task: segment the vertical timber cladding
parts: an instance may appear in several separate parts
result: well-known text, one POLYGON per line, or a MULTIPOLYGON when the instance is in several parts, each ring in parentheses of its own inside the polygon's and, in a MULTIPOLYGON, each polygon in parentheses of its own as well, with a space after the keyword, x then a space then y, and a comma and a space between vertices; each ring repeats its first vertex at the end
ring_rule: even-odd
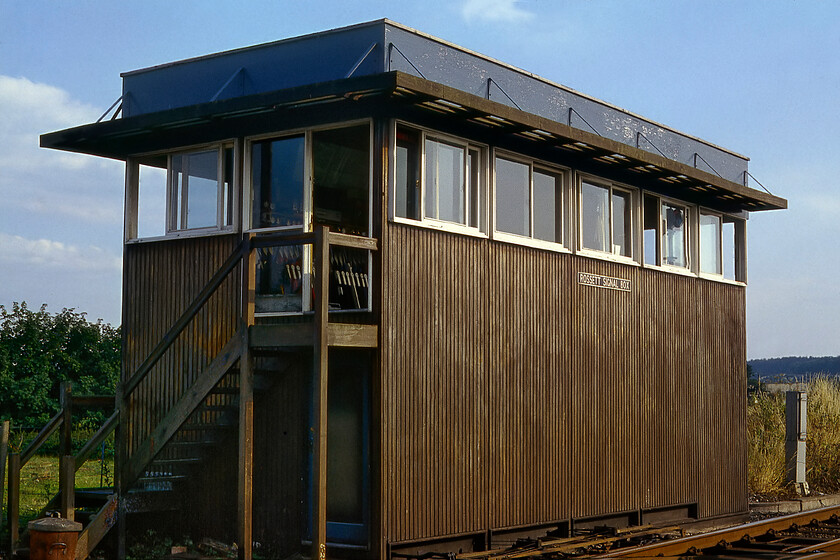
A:
POLYGON ((700 383, 701 391, 700 410, 702 421, 699 455, 701 468, 700 516, 709 516, 748 511, 747 494, 746 409, 747 405, 746 384, 745 289, 741 287, 706 281, 699 283, 700 298, 699 309, 701 318, 700 335, 700 383))
POLYGON ((395 542, 698 503, 700 517, 746 511, 744 355, 744 288, 675 274, 390 223, 384 249, 388 255, 382 323, 383 404, 384 539, 395 542), (595 277, 611 277, 630 282, 611 285, 595 277))
POLYGON ((565 479, 571 493, 571 515, 576 518, 593 517, 611 512, 627 512, 637 509, 636 456, 639 441, 638 402, 639 361, 637 357, 638 343, 635 326, 639 323, 639 268, 586 258, 572 257, 571 262, 575 264, 574 278, 554 289, 568 290, 572 305, 570 336, 566 338, 571 346, 570 391, 569 405, 570 477, 565 479), (628 290, 591 286, 587 277, 581 277, 580 272, 630 281, 628 290))
POLYGON ((488 283, 477 290, 486 295, 484 303, 487 309, 490 349, 487 367, 489 382, 488 414, 489 418, 489 528, 498 529, 569 519, 569 475, 568 471, 570 405, 572 401, 571 322, 572 298, 570 292, 574 275, 571 256, 516 245, 488 242, 489 248, 486 264, 490 275, 488 283))
POLYGON ((489 312, 487 306, 487 240, 435 232, 389 223, 386 249, 388 253, 382 322, 383 344, 382 414, 385 538, 392 542, 484 530, 487 524, 488 397, 487 366, 489 312))
MULTIPOLYGON (((125 335, 122 376, 123 382, 134 373, 234 249, 239 239, 234 234, 152 242, 126 244, 124 254, 124 305, 123 328, 125 335)), ((131 395, 129 399, 129 413, 122 423, 128 434, 128 456, 143 441, 190 386, 194 379, 214 358, 235 332, 239 313, 239 271, 238 266, 221 285, 131 395)))
POLYGON ((638 387, 640 454, 640 504, 645 510, 679 504, 694 504, 698 503, 700 479, 699 458, 699 402, 700 380, 698 355, 699 323, 702 319, 698 314, 698 280, 686 276, 644 270, 640 272, 641 281, 638 303, 640 311, 639 336, 639 383, 638 387))

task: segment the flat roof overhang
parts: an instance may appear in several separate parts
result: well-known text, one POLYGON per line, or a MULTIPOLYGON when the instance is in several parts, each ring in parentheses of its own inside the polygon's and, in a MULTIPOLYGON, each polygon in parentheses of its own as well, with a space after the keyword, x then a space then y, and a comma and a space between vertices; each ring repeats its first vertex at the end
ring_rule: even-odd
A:
POLYGON ((661 193, 732 212, 783 209, 788 207, 785 199, 723 178, 698 168, 660 155, 450 87, 401 72, 390 72, 309 85, 85 125, 41 135, 41 146, 123 160, 128 156, 262 132, 271 132, 271 122, 277 119, 278 131, 288 127, 287 118, 298 113, 304 117, 331 112, 325 106, 332 106, 337 115, 353 114, 346 109, 382 107, 382 100, 487 131, 497 137, 509 137, 513 140, 532 142, 542 148, 559 150, 591 172, 603 171, 611 177, 623 178, 661 193))

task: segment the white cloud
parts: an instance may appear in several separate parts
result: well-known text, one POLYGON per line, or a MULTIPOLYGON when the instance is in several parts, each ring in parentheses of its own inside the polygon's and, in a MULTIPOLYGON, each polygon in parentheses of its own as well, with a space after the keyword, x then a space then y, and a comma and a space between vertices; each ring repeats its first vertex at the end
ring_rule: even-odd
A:
POLYGON ((39 134, 92 122, 98 118, 100 110, 75 100, 65 91, 53 86, 28 80, 0 75, 0 146, 0 198, 3 212, 11 217, 5 227, 14 227, 14 220, 26 218, 30 223, 54 221, 58 218, 83 221, 85 226, 95 223, 115 225, 122 222, 122 165, 118 162, 95 157, 40 148, 39 134))
POLYGON ((467 22, 479 21, 479 22, 502 23, 507 23, 511 24, 527 22, 533 19, 534 14, 519 7, 520 2, 516 0, 465 0, 462 9, 462 15, 467 22))
POLYGON ((28 239, 18 235, 12 235, 0 232, 0 264, 14 268, 22 273, 33 272, 33 269, 60 270, 64 272, 118 272, 122 269, 121 258, 101 248, 91 245, 83 247, 47 239, 28 239))
POLYGON ((71 168, 77 168, 96 163, 95 159, 77 154, 67 154, 57 157, 39 148, 39 135, 42 133, 93 122, 98 118, 100 112, 96 108, 73 99, 66 91, 47 84, 33 82, 25 78, 0 75, 0 107, 4 107, 0 114, 0 141, 4 147, 0 155, 0 165, 5 169, 32 169, 48 161, 53 164, 58 164, 71 168))

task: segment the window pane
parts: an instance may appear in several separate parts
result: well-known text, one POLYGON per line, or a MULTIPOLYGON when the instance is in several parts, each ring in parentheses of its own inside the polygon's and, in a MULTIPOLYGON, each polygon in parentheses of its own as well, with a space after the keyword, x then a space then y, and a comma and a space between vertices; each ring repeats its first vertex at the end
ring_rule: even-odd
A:
POLYGON ((368 125, 357 126, 314 132, 312 136, 313 166, 313 191, 314 219, 317 224, 329 225, 335 231, 358 235, 368 235, 370 148, 370 129, 368 125))
POLYGON ((398 127, 396 146, 396 176, 395 209, 396 216, 413 219, 420 219, 419 208, 419 183, 420 179, 419 172, 419 132, 398 127))
POLYGON ((252 147, 253 220, 253 227, 271 227, 297 225, 303 225, 304 157, 304 136, 297 136, 282 139, 255 143, 252 147))
POLYGON ((166 235, 166 190, 167 180, 166 157, 162 156, 154 165, 139 165, 138 205, 137 228, 137 238, 142 238, 162 236, 166 235))
POLYGON ((720 253, 721 241, 721 221, 719 217, 714 215, 700 214, 700 268, 701 272, 716 274, 721 274, 721 257, 720 253))
POLYGON ((644 200, 643 216, 644 224, 643 240, 644 258, 644 264, 651 265, 658 265, 658 254, 659 256, 658 243, 659 238, 658 229, 660 218, 660 211, 659 202, 656 197, 645 195, 644 200))
POLYGON ((618 190, 613 190, 612 197, 612 253, 628 257, 632 256, 632 242, 631 193, 618 190))
POLYGON ((303 251, 301 246, 260 248, 256 250, 256 286, 255 311, 260 313, 271 312, 299 312, 302 308, 302 287, 303 283, 302 258, 303 251))
POLYGON ((500 158, 496 158, 495 164, 496 186, 496 230, 526 236, 530 236, 530 191, 529 166, 521 163, 500 158))
POLYGON ((687 267, 687 263, 685 247, 686 239, 686 229, 685 224, 686 212, 685 208, 667 203, 662 203, 663 237, 663 264, 681 267, 687 267))
POLYGON ((609 189, 607 188, 582 182, 581 189, 582 244, 585 248, 604 252, 608 252, 608 246, 610 242, 608 214, 609 208, 609 189))
POLYGON ((737 244, 736 235, 736 222, 725 219, 722 225, 722 254, 723 268, 722 272, 725 278, 732 280, 742 280, 736 276, 736 248, 737 244))
POLYGON ((223 171, 224 175, 223 186, 223 197, 222 201, 223 205, 222 211, 223 221, 223 225, 228 226, 233 225, 233 212, 235 211, 233 201, 234 186, 233 173, 234 168, 233 149, 227 147, 224 151, 224 162, 223 171))
POLYGON ((175 229, 182 230, 217 226, 218 180, 218 150, 208 151, 177 155, 172 157, 172 170, 174 179, 173 192, 173 222, 175 229))
POLYGON ((425 184, 426 188, 425 197, 426 217, 447 221, 465 224, 465 152, 464 148, 444 143, 427 138, 425 145, 425 184))
POLYGON ((483 166, 481 160, 481 154, 479 150, 475 149, 470 149, 468 158, 469 172, 469 197, 470 203, 469 222, 469 226, 483 229, 483 213, 485 206, 484 196, 485 192, 481 179, 483 166))
POLYGON ((562 199, 561 192, 562 178, 558 176, 544 172, 535 169, 533 173, 534 219, 534 238, 560 243, 562 239, 562 214, 561 209, 562 199))

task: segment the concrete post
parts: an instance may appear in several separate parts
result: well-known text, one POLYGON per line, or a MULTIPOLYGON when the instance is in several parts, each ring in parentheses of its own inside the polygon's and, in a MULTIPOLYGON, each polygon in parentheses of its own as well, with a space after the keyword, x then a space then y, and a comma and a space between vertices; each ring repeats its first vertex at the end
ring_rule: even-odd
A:
POLYGON ((806 470, 807 403, 807 393, 803 391, 786 391, 786 429, 785 444, 786 482, 793 484, 798 494, 803 495, 808 495, 809 491, 805 476, 806 470))

